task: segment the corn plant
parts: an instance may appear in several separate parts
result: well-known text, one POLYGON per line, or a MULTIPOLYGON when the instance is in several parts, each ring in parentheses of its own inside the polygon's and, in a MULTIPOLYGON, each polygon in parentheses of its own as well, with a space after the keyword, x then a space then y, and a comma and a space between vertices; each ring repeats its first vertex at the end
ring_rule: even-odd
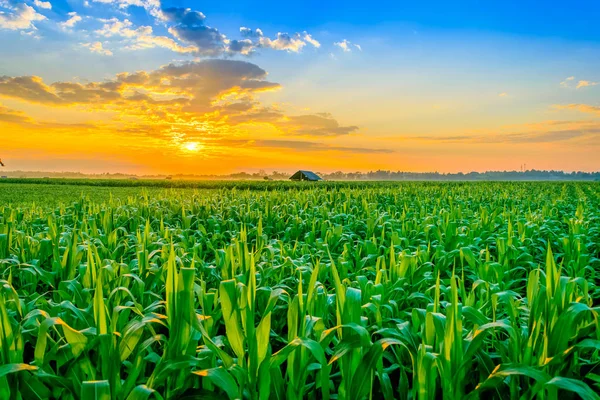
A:
POLYGON ((0 399, 113 399, 122 400, 196 398, 262 399, 556 399, 600 399, 600 291, 598 286, 600 262, 600 185, 593 183, 330 183, 322 185, 279 183, 225 184, 203 189, 163 189, 156 187, 121 187, 114 181, 111 187, 36 186, 35 192, 20 184, 2 184, 0 212, 0 399))

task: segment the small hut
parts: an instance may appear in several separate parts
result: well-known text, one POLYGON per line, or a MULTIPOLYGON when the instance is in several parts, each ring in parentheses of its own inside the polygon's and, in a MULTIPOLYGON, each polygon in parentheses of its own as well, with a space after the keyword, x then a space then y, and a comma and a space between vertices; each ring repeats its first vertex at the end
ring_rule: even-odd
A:
POLYGON ((319 176, 312 172, 310 171, 300 170, 290 177, 290 180, 295 181, 319 181, 323 179, 319 177, 319 176))

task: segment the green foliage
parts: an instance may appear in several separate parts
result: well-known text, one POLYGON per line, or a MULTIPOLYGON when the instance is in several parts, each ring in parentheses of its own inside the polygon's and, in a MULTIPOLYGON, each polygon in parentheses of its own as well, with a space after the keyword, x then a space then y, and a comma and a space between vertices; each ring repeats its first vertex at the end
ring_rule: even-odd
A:
POLYGON ((195 398, 242 399, 506 399, 599 399, 600 337, 598 271, 600 267, 600 185, 592 183, 393 183, 298 185, 271 181, 200 189, 118 188, 2 184, 0 208, 0 399, 115 399, 119 400, 195 398))

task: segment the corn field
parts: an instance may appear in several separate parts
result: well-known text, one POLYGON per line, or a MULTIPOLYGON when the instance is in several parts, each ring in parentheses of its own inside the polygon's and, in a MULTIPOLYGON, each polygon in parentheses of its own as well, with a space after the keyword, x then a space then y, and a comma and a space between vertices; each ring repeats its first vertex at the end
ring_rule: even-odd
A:
POLYGON ((37 185, 34 200, 24 184, 0 185, 0 399, 399 399, 600 399, 600 279, 600 185, 592 183, 428 183, 408 182, 376 185, 306 184, 247 188, 193 189, 111 188, 109 192, 37 185))

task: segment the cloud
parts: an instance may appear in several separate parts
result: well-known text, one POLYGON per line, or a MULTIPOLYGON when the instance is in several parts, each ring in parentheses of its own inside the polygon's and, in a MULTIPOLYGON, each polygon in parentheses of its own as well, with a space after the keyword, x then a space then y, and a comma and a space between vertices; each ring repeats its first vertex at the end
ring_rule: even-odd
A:
POLYGON ((298 135, 319 136, 336 136, 347 135, 351 133, 355 133, 359 128, 356 126, 340 126, 338 122, 334 119, 332 115, 327 113, 322 113, 320 114, 293 116, 288 117, 288 124, 294 128, 294 133, 298 135))
POLYGON ((560 83, 560 86, 564 88, 571 88, 580 89, 586 87, 595 86, 600 84, 600 82, 596 82, 587 80, 578 80, 576 84, 575 83, 575 78, 574 76, 570 76, 560 83))
POLYGON ((360 129, 356 126, 341 126, 337 120, 329 113, 323 113, 303 115, 286 115, 279 110, 267 107, 252 107, 248 112, 240 113, 232 113, 227 120, 230 125, 236 125, 262 123, 266 123, 276 127, 284 133, 293 136, 327 137, 342 136, 357 132, 360 129))
POLYGON ((90 130, 98 127, 98 125, 81 123, 60 123, 49 121, 37 121, 22 111, 11 109, 0 104, 0 123, 5 124, 14 124, 26 128, 33 128, 38 130, 43 129, 49 129, 68 130, 76 128, 77 129, 90 130))
POLYGON ((219 56, 227 51, 227 46, 229 42, 226 36, 222 34, 215 28, 205 25, 205 21, 206 17, 200 12, 194 11, 188 8, 183 8, 173 7, 162 10, 165 21, 175 24, 168 29, 170 34, 179 40, 194 46, 196 55, 205 56, 219 56))
POLYGON ((33 103, 48 104, 62 104, 62 99, 52 92, 51 87, 47 86, 40 77, 30 76, 16 77, 0 76, 0 95, 5 97, 22 99, 33 103))
POLYGON ((508 97, 508 93, 506 92, 501 92, 503 93, 499 93, 498 96, 501 97, 508 97))
POLYGON ((240 27, 240 33, 243 39, 229 39, 217 29, 206 25, 206 16, 202 13, 188 8, 170 7, 162 10, 162 14, 166 22, 174 24, 168 30, 171 35, 180 41, 190 44, 196 48, 195 55, 204 56, 218 56, 226 54, 236 54, 249 55, 259 48, 270 49, 298 53, 308 43, 315 47, 319 47, 320 43, 307 33, 291 35, 287 33, 278 33, 274 39, 264 36, 262 30, 258 29, 253 30, 246 27, 240 27))
POLYGON ((589 113, 593 114, 600 115, 600 106, 595 106, 584 104, 569 104, 565 105, 554 105, 553 107, 557 109, 568 110, 574 110, 579 111, 585 113, 589 113))
MULTIPOLYGON (((156 18, 162 19, 162 14, 160 8, 161 7, 160 0, 91 0, 95 3, 110 4, 115 6, 120 9, 127 9, 128 7, 135 6, 143 8, 156 18)), ((88 4, 89 7, 89 1, 88 4)))
MULTIPOLYGON (((126 49, 135 50, 157 47, 165 48, 181 54, 189 54, 199 57, 217 57, 237 55, 249 56, 259 49, 263 48, 291 52, 299 52, 308 44, 318 48, 321 44, 308 33, 290 35, 286 33, 278 33, 274 39, 265 36, 260 29, 240 28, 241 39, 230 39, 216 28, 211 27, 206 24, 206 16, 201 12, 181 7, 170 7, 159 10, 153 14, 165 25, 170 36, 155 36, 151 26, 143 26, 135 27, 129 19, 120 20, 116 18, 101 20, 105 24, 94 33, 106 37, 120 37, 126 39, 130 42, 126 49)), ((137 1, 120 1, 102 0, 102 2, 117 4, 121 8, 138 5, 137 1)), ((155 5, 146 9, 155 10, 155 5)))
POLYGON ((82 21, 82 17, 77 14, 76 12, 70 12, 67 14, 71 17, 69 19, 63 22, 59 23, 59 26, 63 29, 70 29, 74 27, 78 22, 82 21))
POLYGON ((316 48, 320 48, 321 46, 320 42, 319 42, 316 40, 309 34, 305 31, 303 34, 303 37, 305 41, 309 43, 316 48))
POLYGON ((560 86, 563 87, 567 88, 569 87, 571 82, 574 81, 575 77, 573 76, 569 76, 571 77, 567 77, 564 81, 560 82, 560 86))
POLYGON ((245 27, 240 27, 240 32, 243 37, 250 38, 259 38, 263 36, 263 34, 262 30, 261 30, 257 28, 257 29, 253 31, 252 29, 245 27))
POLYGON ((49 9, 52 9, 52 4, 48 1, 46 1, 34 0, 34 5, 39 8, 51 10, 49 9))
POLYGON ((228 45, 228 51, 233 54, 238 53, 244 55, 249 55, 254 52, 256 47, 252 40, 248 39, 243 39, 239 40, 231 40, 228 45))
POLYGON ((88 48, 91 52, 100 54, 108 56, 112 56, 113 55, 112 51, 109 50, 104 48, 101 42, 97 41, 98 42, 88 43, 82 43, 81 45, 84 47, 88 48))
POLYGON ((42 21, 46 19, 46 17, 36 12, 35 9, 24 3, 21 3, 14 6, 6 7, 11 11, 7 12, 0 11, 0 28, 11 30, 15 30, 36 29, 33 23, 38 21, 42 21))
POLYGON ((39 34, 38 36, 37 30, 31 30, 25 31, 27 30, 21 30, 20 33, 23 36, 28 36, 38 40, 42 38, 39 34))
POLYGON ((577 85, 576 88, 577 89, 590 86, 595 86, 599 84, 600 84, 599 82, 595 82, 584 80, 580 80, 577 85))
POLYGON ((261 37, 258 42, 259 47, 264 48, 268 48, 276 50, 280 50, 297 53, 301 51, 301 49, 307 44, 300 38, 302 37, 298 34, 291 36, 289 34, 279 32, 274 40, 267 37, 261 37))
POLYGON ((339 47, 345 52, 350 52, 351 50, 350 46, 350 42, 345 39, 343 41, 339 42, 334 42, 334 45, 339 47))
POLYGON ((252 49, 245 54, 251 53, 255 48, 264 48, 297 53, 301 51, 307 44, 311 44, 314 48, 318 48, 322 45, 308 33, 306 31, 301 34, 297 33, 293 35, 286 33, 278 32, 275 39, 264 36, 263 31, 258 28, 254 30, 246 27, 241 27, 240 32, 245 39, 246 37, 247 49, 251 48, 252 49))
POLYGON ((31 122, 31 120, 25 113, 4 107, 1 103, 0 105, 0 122, 22 124, 31 122))
POLYGON ((187 26, 200 26, 204 24, 206 17, 202 12, 194 11, 189 8, 185 8, 171 7, 172 8, 162 9, 163 16, 166 21, 175 22, 187 26))
MULTIPOLYGON (((505 133, 499 132, 492 132, 483 134, 465 135, 419 136, 413 137, 410 139, 418 140, 451 143, 480 144, 496 144, 505 143, 512 144, 535 143, 561 143, 573 140, 592 140, 595 144, 600 138, 600 122, 596 121, 546 121, 541 123, 521 125, 516 128, 516 133, 514 128, 505 133)), ((600 107, 598 111, 600 114, 600 107)))
POLYGON ((0 96, 19 99, 38 104, 57 105, 97 104, 101 106, 148 103, 160 105, 171 105, 172 107, 200 113, 217 109, 226 103, 236 102, 236 97, 243 101, 248 101, 248 96, 267 90, 279 89, 280 85, 266 80, 266 71, 251 63, 241 61, 212 59, 203 61, 167 65, 150 72, 121 73, 111 80, 100 82, 79 83, 75 82, 57 82, 47 85, 40 77, 30 76, 16 77, 0 76, 0 96), (234 92, 234 99, 220 100, 222 96, 227 96, 234 92), (222 102, 213 105, 213 100, 222 102), (165 95, 171 99, 164 100, 165 95))
POLYGON ((413 137, 413 139, 420 140, 453 143, 463 142, 468 143, 485 143, 489 144, 498 143, 544 143, 565 141, 591 134, 596 134, 600 133, 600 126, 598 129, 583 131, 585 130, 571 130, 553 131, 534 134, 523 133, 509 134, 475 135, 430 136, 413 137))
POLYGON ((340 48, 345 52, 351 52, 353 47, 359 50, 359 51, 363 51, 361 46, 357 44, 353 44, 353 43, 345 39, 340 42, 334 42, 334 45, 340 48))
POLYGON ((277 140, 255 140, 255 141, 244 142, 258 147, 262 147, 284 149, 299 151, 334 151, 365 154, 380 154, 393 153, 395 150, 358 147, 333 146, 317 142, 307 141, 277 140))
MULTIPOLYGON (((111 111, 115 116, 110 123, 114 125, 110 130, 130 135, 146 136, 172 142, 173 135, 190 141, 201 141, 209 137, 243 136, 255 132, 268 132, 272 135, 292 137, 331 137, 347 135, 358 131, 358 126, 342 125, 329 113, 290 115, 280 107, 261 104, 258 98, 259 93, 280 89, 280 84, 267 80, 267 72, 253 63, 228 59, 210 59, 201 61, 169 64, 155 70, 121 73, 109 80, 85 83, 75 82, 62 82, 46 83, 39 77, 26 76, 20 77, 0 76, 0 98, 10 98, 52 107, 65 107, 82 108, 89 112, 111 111)), ((85 46, 91 49, 101 48, 92 43, 85 46)))
POLYGON ((136 50, 159 47, 166 48, 175 52, 184 54, 197 53, 198 49, 193 46, 183 46, 179 44, 174 40, 165 36, 154 36, 152 27, 148 26, 143 26, 133 29, 133 23, 127 19, 121 21, 115 17, 109 20, 105 20, 103 25, 100 29, 96 31, 96 34, 106 37, 119 37, 124 38, 130 42, 126 49, 131 50, 136 50))

